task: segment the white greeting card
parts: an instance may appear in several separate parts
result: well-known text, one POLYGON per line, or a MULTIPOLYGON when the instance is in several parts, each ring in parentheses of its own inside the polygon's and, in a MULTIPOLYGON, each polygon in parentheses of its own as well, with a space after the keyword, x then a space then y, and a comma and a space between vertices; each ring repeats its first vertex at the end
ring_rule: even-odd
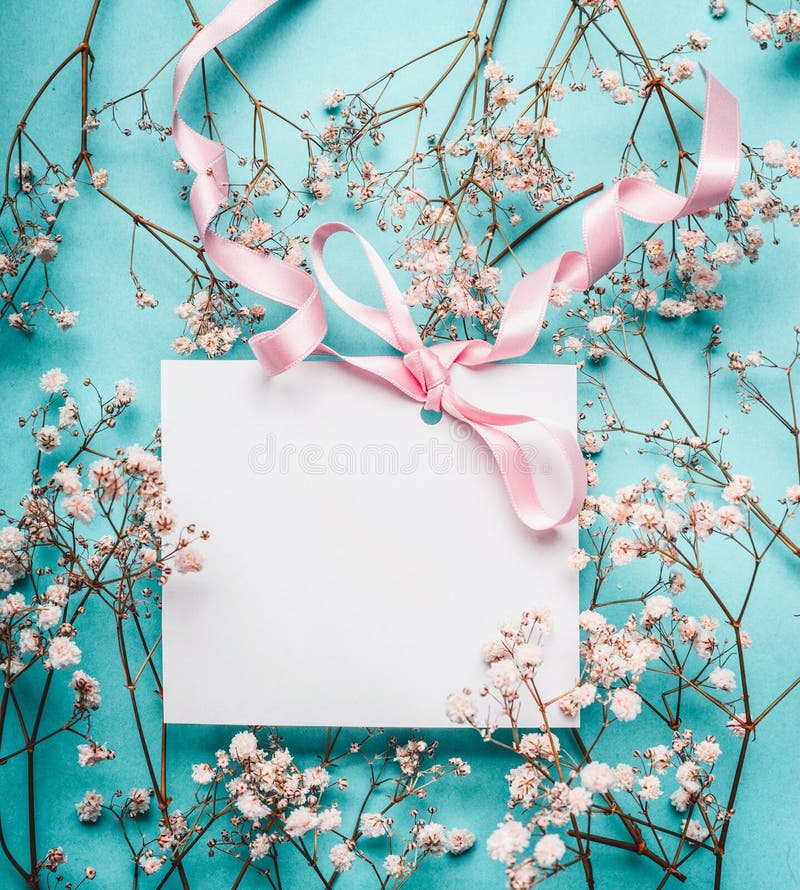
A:
MULTIPOLYGON (((162 427, 164 474, 177 518, 212 532, 202 549, 206 565, 199 574, 172 575, 163 592, 164 720, 174 723, 447 727, 446 696, 468 686, 477 692, 485 681, 482 644, 495 637, 499 622, 537 604, 551 609, 554 627, 536 685, 547 699, 571 689, 578 672, 578 574, 566 564, 578 538, 575 521, 545 534, 530 532, 515 515, 489 450, 468 428, 445 415, 436 426, 421 421, 420 406, 400 393, 335 361, 306 362, 270 380, 255 361, 166 361, 162 363, 162 427)), ((574 367, 508 364, 452 371, 453 384, 464 398, 492 411, 545 416, 571 426, 576 420, 576 381, 574 367)), ((513 429, 532 463, 543 501, 565 505, 555 469, 561 457, 534 424, 513 429)), ((554 707, 549 715, 554 725, 575 725, 554 707)), ((525 710, 521 725, 539 725, 535 709, 525 710)))

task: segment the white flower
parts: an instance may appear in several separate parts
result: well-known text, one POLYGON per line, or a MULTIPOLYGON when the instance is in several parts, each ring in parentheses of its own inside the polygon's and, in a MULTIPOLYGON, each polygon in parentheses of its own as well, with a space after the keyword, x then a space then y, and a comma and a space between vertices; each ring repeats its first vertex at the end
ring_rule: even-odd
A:
POLYGON ((720 667, 716 667, 711 672, 709 676, 709 680, 713 686, 724 691, 733 691, 736 687, 735 676, 732 670, 720 667))
POLYGON ((61 442, 61 435, 57 427, 53 425, 43 425, 37 432, 35 436, 37 447, 44 453, 50 453, 60 446, 61 442))
POLYGON ((484 76, 487 81, 501 81, 505 76, 506 72, 502 64, 494 59, 489 59, 484 70, 484 76))
POLYGON ((579 571, 586 567, 591 559, 584 549, 579 548, 572 553, 568 561, 570 567, 579 571))
POLYGON ((200 785, 208 785, 213 781, 215 773, 209 763, 199 763, 192 766, 192 781, 200 785))
POLYGON ((544 868, 548 868, 554 866, 563 856, 566 851, 565 844, 559 835, 555 834, 545 834, 536 844, 534 848, 534 857, 538 865, 544 868))
POLYGON ((229 751, 232 758, 240 762, 249 760, 254 757, 258 748, 258 741, 256 737, 252 732, 247 731, 243 731, 238 733, 233 737, 229 747, 229 751))
POLYGON ((81 801, 75 805, 79 821, 89 823, 96 823, 102 814, 103 799, 101 795, 94 791, 87 791, 81 801))
POLYGON ((114 404, 119 407, 131 404, 136 399, 136 390, 133 384, 129 379, 125 378, 116 382, 114 389, 114 404))
POLYGON ((609 332, 613 326, 615 321, 613 317, 609 315, 600 315, 594 317, 587 323, 587 327, 590 332, 596 335, 604 334, 609 332))
POLYGON ((422 826, 418 831, 416 837, 416 841, 420 847, 433 855, 438 856, 442 855, 445 851, 445 827, 442 823, 431 822, 422 826))
POLYGON ((778 140, 770 140, 763 146, 763 153, 764 163, 770 167, 779 167, 783 165, 786 159, 787 152, 783 144, 778 140))
POLYGON ((336 830, 341 825, 342 817, 338 808, 336 805, 318 812, 318 820, 319 818, 318 828, 320 832, 324 833, 336 830))
POLYGON ((610 790, 614 786, 617 781, 617 777, 614 771, 608 764, 597 761, 591 761, 582 768, 580 772, 580 779, 582 787, 593 793, 604 793, 610 790))
POLYGON ((445 845, 447 852, 453 855, 459 855, 471 849, 475 841, 475 836, 473 832, 464 828, 453 828, 448 831, 445 837, 445 845))
POLYGON ((307 807, 303 806, 292 811, 286 819, 284 825, 284 832, 290 837, 298 838, 304 836, 309 830, 313 830, 318 824, 319 820, 318 815, 307 807))
POLYGON ((509 658, 504 658, 491 664, 488 670, 488 674, 491 685, 502 692, 508 692, 520 682, 520 675, 513 659, 509 658))
POLYGON ((660 781, 658 777, 654 775, 649 775, 640 779, 638 783, 640 787, 639 796, 646 801, 653 801, 660 797, 662 793, 660 781))
POLYGON ((695 747, 695 756, 699 761, 710 765, 716 763, 722 752, 720 746, 712 736, 698 743, 695 747))
POLYGON ((457 724, 462 724, 468 722, 475 717, 477 712, 474 704, 470 698, 463 694, 451 694, 447 699, 447 716, 450 721, 457 724))
POLYGON ((81 659, 81 650, 73 641, 65 637, 58 636, 52 639, 48 648, 47 660, 49 667, 55 670, 61 669, 75 665, 79 663, 81 659))
POLYGON ((638 693, 622 685, 619 689, 615 689, 611 701, 611 710, 615 717, 625 723, 629 723, 637 718, 642 711, 642 700, 638 693))
POLYGON ((682 828, 685 832, 686 837, 689 842, 700 844, 710 835, 705 825, 693 819, 682 823, 682 828))
POLYGON ((142 815, 148 811, 150 807, 150 802, 151 794, 149 790, 144 788, 133 788, 129 793, 127 804, 128 813, 132 816, 142 815))
POLYGON ((62 372, 60 368, 53 368, 41 375, 39 382, 40 388, 46 393, 53 393, 60 392, 64 387, 68 379, 66 375, 62 372))
POLYGON ((335 845, 330 849, 329 856, 332 865, 337 873, 345 872, 350 870, 355 859, 355 854, 346 843, 340 843, 335 845))
POLYGON ((701 788, 699 780, 701 770, 698 764, 693 761, 689 760, 684 762, 677 768, 675 776, 677 782, 685 791, 691 794, 696 794, 701 788))
POLYGON ((647 599, 642 615, 642 622, 645 628, 651 628, 656 622, 670 613, 672 608, 672 600, 668 597, 661 595, 654 595, 647 599))
POLYGON ((246 790, 235 799, 236 806, 245 818, 251 820, 260 820, 269 814, 270 810, 259 798, 257 794, 252 790, 246 790))
POLYGON ((33 256, 38 259, 44 264, 51 262, 58 253, 58 247, 56 243, 46 235, 38 234, 28 240, 25 249, 33 256))
POLYGON ((62 611, 60 607, 53 604, 49 604, 41 606, 37 609, 36 622, 42 630, 48 630, 54 627, 60 620, 62 615, 62 611))
POLYGON ((528 844, 530 836, 528 829, 520 822, 512 819, 499 824, 497 828, 487 839, 487 851, 491 859, 507 862, 515 853, 522 852, 528 844))
POLYGON ((390 834, 390 830, 388 822, 381 813, 375 812, 362 814, 359 823, 359 830, 364 837, 373 838, 390 834))
POLYGON ((61 204, 80 195, 75 187, 75 180, 71 178, 58 183, 50 188, 49 191, 55 202, 61 204))
POLYGON ((403 877, 410 872, 402 857, 396 854, 390 854, 383 860, 383 868, 389 877, 396 878, 403 877))
POLYGON ((254 837, 249 846, 249 855, 252 860, 257 861, 263 858, 269 853, 271 846, 268 835, 261 833, 254 837))

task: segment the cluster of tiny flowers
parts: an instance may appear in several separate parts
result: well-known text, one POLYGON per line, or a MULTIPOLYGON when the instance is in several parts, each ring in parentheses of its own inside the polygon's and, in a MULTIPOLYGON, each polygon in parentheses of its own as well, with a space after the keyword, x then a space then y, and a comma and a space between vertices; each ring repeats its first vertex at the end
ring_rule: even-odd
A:
MULTIPOLYGON (((714 735, 699 737, 690 729, 674 730, 670 742, 634 751, 632 761, 613 765, 564 750, 560 738, 548 726, 548 704, 535 700, 542 723, 539 731, 523 731, 519 712, 507 690, 518 690, 524 681, 533 679, 532 663, 541 663, 541 650, 532 653, 530 627, 540 625, 540 634, 553 630, 546 614, 539 609, 524 613, 520 621, 505 621, 501 637, 485 646, 484 654, 490 665, 490 679, 497 677, 503 694, 504 716, 515 731, 513 746, 521 761, 506 774, 509 813, 485 842, 489 856, 505 865, 508 890, 530 888, 562 870, 569 845, 562 832, 588 816, 598 820, 609 816, 608 803, 613 800, 612 814, 626 803, 635 819, 650 820, 648 807, 667 793, 681 830, 671 832, 691 844, 701 844, 720 831, 730 815, 713 793, 714 769, 723 749, 714 735)), ((719 622, 705 616, 698 619, 680 614, 666 594, 646 596, 640 616, 632 615, 619 631, 595 610, 580 614, 580 625, 585 634, 581 642, 582 681, 558 701, 561 708, 569 717, 594 704, 602 708, 602 726, 633 721, 642 713, 644 700, 636 688, 654 661, 661 672, 666 664, 678 674, 689 663, 687 653, 677 653, 677 647, 684 643, 700 657, 704 667, 693 672, 693 684, 706 689, 708 697, 726 695, 726 710, 733 703, 730 694, 736 687, 735 673, 723 665, 728 656, 714 634, 719 622)), ((482 717, 468 690, 448 698, 448 715, 454 723, 469 723, 491 741, 498 726, 489 713, 482 717)), ((741 713, 727 721, 732 736, 739 738, 746 732, 747 720, 741 713)), ((675 572, 668 587, 676 595, 685 587, 684 578, 675 572)), ((383 827, 377 820, 369 829, 379 833, 383 827)), ((742 631, 742 645, 749 646, 749 637, 742 631)))
POLYGON ((764 15, 761 19, 749 23, 749 34, 752 40, 759 44, 761 49, 766 49, 771 45, 778 49, 782 49, 787 43, 791 43, 800 39, 800 12, 796 9, 789 9, 764 15))
POLYGON ((15 283, 26 275, 30 264, 36 264, 44 270, 56 260, 63 238, 55 229, 58 215, 65 204, 79 197, 80 193, 75 179, 56 166, 47 165, 41 174, 37 174, 29 162, 20 161, 11 168, 10 195, 6 200, 14 204, 16 224, 13 237, 9 234, 0 250, 0 294, 8 307, 5 317, 11 327, 29 333, 33 330, 35 316, 43 311, 52 318, 60 330, 67 330, 76 324, 79 312, 70 309, 57 297, 49 283, 45 284, 38 299, 14 300, 15 283))
MULTIPOLYGON (((385 763, 395 762, 399 774, 391 804, 378 812, 361 805, 354 830, 344 828, 341 794, 349 788, 345 777, 335 777, 327 766, 319 765, 302 768, 287 749, 272 738, 263 746, 254 732, 245 730, 235 733, 227 749, 217 750, 212 761, 193 764, 191 776, 198 790, 192 813, 205 807, 224 788, 233 816, 212 848, 245 855, 256 865, 268 857, 276 857, 281 849, 326 849, 325 857, 335 873, 350 871, 359 859, 381 868, 388 878, 409 877, 427 856, 460 855, 472 847, 476 837, 466 828, 448 828, 412 809, 412 825, 406 833, 398 832, 390 808, 407 797, 425 798, 426 786, 448 774, 462 776, 470 773, 469 765, 455 757, 446 766, 428 762, 436 747, 414 737, 402 745, 392 738, 384 755, 385 763), (388 855, 376 854, 378 838, 385 841, 379 848, 391 850, 388 855)), ((166 856, 152 856, 151 847, 168 853, 178 850, 185 833, 161 822, 161 832, 155 842, 146 842, 139 859, 140 867, 153 874, 167 861, 166 856)), ((80 819, 93 822, 102 807, 102 800, 92 792, 78 806, 80 819)), ((360 743, 351 743, 349 754, 358 755, 360 743)), ((185 829, 186 819, 178 814, 178 828, 185 829)), ((123 808, 131 809, 132 791, 123 808)), ((432 816, 437 810, 429 806, 426 816, 432 816)))
MULTIPOLYGON (((501 307, 498 297, 501 272, 489 259, 493 226, 500 221, 511 229, 520 225, 526 207, 537 212, 568 200, 569 176, 556 169, 550 158, 549 145, 561 132, 554 119, 535 109, 530 115, 514 113, 519 92, 500 60, 489 58, 482 70, 488 99, 485 111, 444 142, 431 137, 425 149, 416 151, 401 167, 383 173, 366 154, 364 148, 381 144, 383 137, 379 112, 362 93, 346 94, 339 89, 324 98, 331 116, 317 134, 322 147, 321 155, 313 157, 314 182, 345 178, 349 196, 358 210, 370 205, 378 207, 378 228, 403 235, 402 254, 396 265, 411 277, 404 294, 409 305, 429 309, 428 335, 446 338, 456 337, 456 322, 467 318, 481 333, 496 333, 501 307), (463 193, 458 217, 451 201, 409 183, 440 166, 463 193), (478 226, 474 240, 466 234, 468 224, 478 226)), ((555 80, 546 87, 548 102, 563 99, 567 89, 555 80)))
MULTIPOLYGON (((499 725, 497 717, 509 717, 514 720, 518 712, 522 692, 528 683, 534 681, 539 667, 544 660, 546 638, 552 633, 552 622, 549 609, 536 607, 516 618, 509 618, 500 624, 498 636, 485 644, 483 648, 483 658, 486 665, 486 683, 479 691, 479 697, 486 701, 490 710, 480 728, 488 739, 499 725), (491 709, 495 703, 500 713, 491 720, 491 709)), ((447 717, 456 724, 468 724, 479 729, 478 721, 480 706, 469 688, 451 695, 447 698, 447 717)))
POLYGON ((622 567, 638 559, 656 555, 663 564, 668 566, 686 561, 686 547, 690 553, 694 545, 714 535, 731 538, 748 528, 748 504, 751 498, 752 480, 740 474, 733 475, 720 491, 722 503, 699 497, 688 479, 681 478, 672 466, 662 466, 654 479, 620 488, 613 497, 608 495, 589 496, 580 517, 580 525, 587 530, 594 529, 598 521, 602 519, 614 535, 609 550, 610 560, 615 567, 622 567))
MULTIPOLYGON (((73 711, 63 726, 86 739, 77 748, 79 766, 91 766, 114 757, 114 751, 91 739, 91 718, 101 704, 100 683, 82 668, 94 659, 86 653, 79 628, 84 599, 94 592, 113 597, 121 611, 137 607, 132 597, 133 585, 150 580, 164 581, 173 564, 178 571, 198 571, 203 560, 189 540, 177 534, 174 516, 167 506, 160 461, 153 450, 131 444, 102 457, 100 441, 135 401, 136 389, 128 379, 117 381, 110 399, 99 398, 99 418, 92 423, 69 393, 67 377, 58 367, 41 374, 40 387, 48 399, 19 423, 29 427, 38 456, 30 490, 21 502, 22 512, 0 530, 0 663, 8 685, 38 664, 43 671, 70 673, 69 685, 74 692, 73 711), (161 537, 174 532, 177 540, 167 546, 161 537)), ((93 822, 90 806, 80 819, 93 822)), ((145 586, 142 597, 153 596, 145 586)))

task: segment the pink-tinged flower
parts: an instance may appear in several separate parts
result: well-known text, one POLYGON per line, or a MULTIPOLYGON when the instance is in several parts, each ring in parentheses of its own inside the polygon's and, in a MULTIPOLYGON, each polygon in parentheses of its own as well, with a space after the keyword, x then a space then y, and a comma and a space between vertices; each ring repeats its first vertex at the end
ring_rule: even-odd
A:
POLYGON ((549 300, 550 304, 558 308, 562 308, 570 304, 572 293, 572 289, 566 284, 562 282, 555 282, 550 291, 549 300))
POLYGON ((646 801, 653 801, 659 798, 662 794, 661 784, 659 778, 654 775, 650 775, 641 778, 638 783, 640 787, 638 794, 640 798, 646 801))
POLYGON ((59 447, 61 443, 61 434, 57 427, 53 425, 44 425, 36 432, 35 437, 36 444, 39 450, 46 454, 51 453, 59 447))
POLYGON ((591 793, 605 793, 613 788, 617 781, 617 777, 615 772, 608 764, 597 761, 591 761, 582 768, 580 772, 580 780, 581 786, 591 793))
POLYGON ((690 47, 695 51, 700 52, 706 49, 709 45, 712 39, 699 30, 694 30, 688 33, 687 38, 690 47))
POLYGON ((530 838, 529 830, 520 822, 510 819, 500 824, 487 840, 487 851, 491 859, 507 862, 517 853, 522 852, 526 847, 530 838))
POLYGON ((786 149, 782 143, 778 140, 770 140, 763 146, 763 153, 764 163, 770 167, 779 167, 783 165, 786 159, 786 149))
POLYGON ((138 862, 144 873, 149 876, 158 872, 161 868, 163 864, 163 859, 147 853, 139 858, 138 862))
POLYGON ((61 204, 71 199, 80 196, 75 186, 76 184, 74 179, 70 178, 58 183, 50 188, 49 192, 56 203, 61 204))
POLYGON ((95 510, 92 497, 90 491, 84 492, 72 495, 64 499, 63 506, 67 514, 71 517, 77 519, 85 524, 90 524, 95 515, 95 510))
POLYGON ((79 647, 69 638, 57 636, 52 639, 48 648, 46 666, 53 670, 57 670, 76 665, 80 662, 82 653, 79 647))
POLYGON ((80 711, 95 710, 99 708, 101 702, 100 685, 98 681, 81 670, 74 672, 69 685, 75 692, 75 698, 74 705, 76 709, 80 711))
POLYGON ((60 368, 53 368, 41 375, 39 382, 39 386, 45 393, 52 394, 59 392, 63 389, 67 381, 67 376, 62 372, 60 368))
POLYGON ((242 731, 233 736, 232 740, 229 747, 229 751, 232 758, 240 762, 245 762, 255 757, 258 749, 258 740, 254 733, 247 731, 242 731))
POLYGON ((201 571, 204 563, 202 555, 192 547, 186 547, 179 552, 176 558, 176 567, 178 572, 182 574, 201 571))
POLYGON ((772 40, 773 36, 773 27, 770 19, 765 18, 757 22, 749 23, 749 31, 751 39, 759 43, 766 43, 772 40))
POLYGON ((502 692, 509 692, 520 683, 520 674, 513 659, 507 657, 493 663, 489 666, 488 675, 490 685, 502 692))
POLYGON ((612 315, 600 315, 594 317, 587 323, 587 327, 590 332, 595 335, 600 335, 608 333, 612 328, 614 326, 615 320, 612 315))
POLYGON ((340 873, 345 872, 350 870, 355 860, 355 852, 345 843, 339 843, 330 848, 329 857, 335 872, 340 873))
POLYGON ((621 687, 614 690, 610 707, 612 712, 619 721, 626 722, 632 721, 641 713, 642 703, 642 698, 633 690, 625 687, 621 687))
MULTIPOLYGON (((57 326, 60 330, 67 330, 72 328, 76 323, 79 315, 79 311, 70 310, 66 307, 55 313, 53 317, 56 322, 57 326)), ((41 255, 40 258, 44 262, 48 262, 41 255)))
POLYGON ((318 812, 318 816, 319 820, 318 827, 319 832, 324 833, 337 830, 340 827, 342 819, 341 813, 336 805, 318 812))
POLYGON ((87 823, 96 823, 102 814, 103 800, 102 796, 94 791, 87 791, 81 801, 75 805, 79 821, 87 823))
POLYGON ((746 714, 742 713, 736 714, 727 721, 727 727, 733 736, 739 738, 743 738, 747 730, 747 719, 746 714))
POLYGON ((730 692, 736 688, 735 675, 731 669, 720 667, 715 667, 709 675, 709 681, 712 685, 721 690, 730 692))
POLYGON ((465 828, 451 828, 445 836, 445 847, 448 853, 452 855, 460 855, 472 848, 475 842, 475 836, 473 832, 465 828))
POLYGON ((39 260, 44 264, 51 262, 56 256, 58 252, 58 246, 52 239, 45 235, 39 234, 29 239, 26 245, 26 251, 39 260))
POLYGON ((700 790, 701 786, 700 782, 701 768, 697 763, 691 760, 687 760, 679 765, 675 774, 676 781, 688 794, 697 794, 700 790))
POLYGON ((463 724, 468 722, 476 717, 477 711, 474 703, 468 696, 459 693, 451 694, 447 699, 447 716, 450 721, 457 724, 463 724))
POLYGON ((424 851, 435 856, 441 856, 445 851, 445 825, 435 822, 431 822, 421 826, 416 833, 416 841, 420 848, 424 851))
POLYGON ((207 763, 201 763, 192 765, 192 781, 199 785, 207 785, 211 783, 215 776, 215 770, 207 763))
POLYGON ((262 819, 269 814, 270 810, 259 798, 257 794, 252 790, 246 790, 236 798, 235 805, 245 818, 251 820, 258 820, 262 819))
POLYGON ((620 84, 620 73, 612 69, 602 70, 599 76, 599 83, 601 91, 607 92, 616 89, 620 84))
POLYGON ((99 168, 92 173, 91 180, 92 186, 97 189, 105 188, 108 184, 109 179, 107 170, 103 168, 99 168))
POLYGON ((723 532, 729 534, 733 534, 744 526, 744 518, 740 510, 734 506, 721 507, 717 512, 715 525, 723 532))
POLYGON ((298 838, 302 837, 309 831, 317 827, 319 819, 316 813, 307 807, 301 806, 292 811, 286 819, 283 827, 286 835, 293 838, 298 838))
POLYGON ((133 788, 129 793, 126 806, 130 817, 134 817, 147 813, 150 807, 151 791, 144 788, 133 788))
POLYGON ((80 744, 77 746, 79 766, 83 767, 95 765, 106 760, 110 760, 115 758, 115 753, 104 745, 99 745, 92 743, 87 744, 80 744))
POLYGON ((683 57, 675 60, 669 67, 669 82, 676 83, 687 79, 692 76, 696 68, 696 62, 687 58, 683 57))
POLYGON ((638 542, 630 539, 622 538, 616 538, 612 541, 611 548, 611 559, 615 566, 623 566, 632 562, 639 556, 640 550, 640 546, 638 542))
POLYGON ((613 90, 612 95, 613 100, 616 104, 623 105, 631 105, 635 100, 635 95, 632 89, 626 85, 622 85, 613 90))
POLYGON ((698 761, 711 765, 717 762, 722 753, 720 745, 716 741, 712 735, 696 745, 694 749, 694 755, 698 761))
POLYGON ((661 595, 655 595, 648 598, 641 616, 643 626, 647 629, 651 628, 656 622, 670 614, 672 607, 672 600, 668 597, 661 595))
POLYGON ((484 69, 484 76, 487 81, 500 81, 505 77, 506 73, 504 66, 501 63, 494 59, 489 59, 484 69))
POLYGON ((543 868, 550 868, 554 866, 559 862, 566 852, 566 848, 564 843, 560 836, 556 834, 545 834, 536 844, 534 848, 534 858, 537 864, 543 868))
POLYGON ((50 602, 59 606, 64 606, 68 600, 69 592, 67 585, 61 584, 50 584, 45 591, 45 598, 50 602))

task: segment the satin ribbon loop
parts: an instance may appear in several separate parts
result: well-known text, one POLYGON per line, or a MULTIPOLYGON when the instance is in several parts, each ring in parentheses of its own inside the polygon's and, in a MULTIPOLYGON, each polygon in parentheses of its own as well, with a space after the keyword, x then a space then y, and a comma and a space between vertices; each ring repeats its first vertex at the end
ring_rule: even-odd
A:
POLYGON ((402 358, 403 363, 419 383, 425 398, 424 408, 429 411, 442 412, 442 401, 444 389, 450 380, 450 372, 441 361, 433 349, 422 346, 406 354, 402 358))

